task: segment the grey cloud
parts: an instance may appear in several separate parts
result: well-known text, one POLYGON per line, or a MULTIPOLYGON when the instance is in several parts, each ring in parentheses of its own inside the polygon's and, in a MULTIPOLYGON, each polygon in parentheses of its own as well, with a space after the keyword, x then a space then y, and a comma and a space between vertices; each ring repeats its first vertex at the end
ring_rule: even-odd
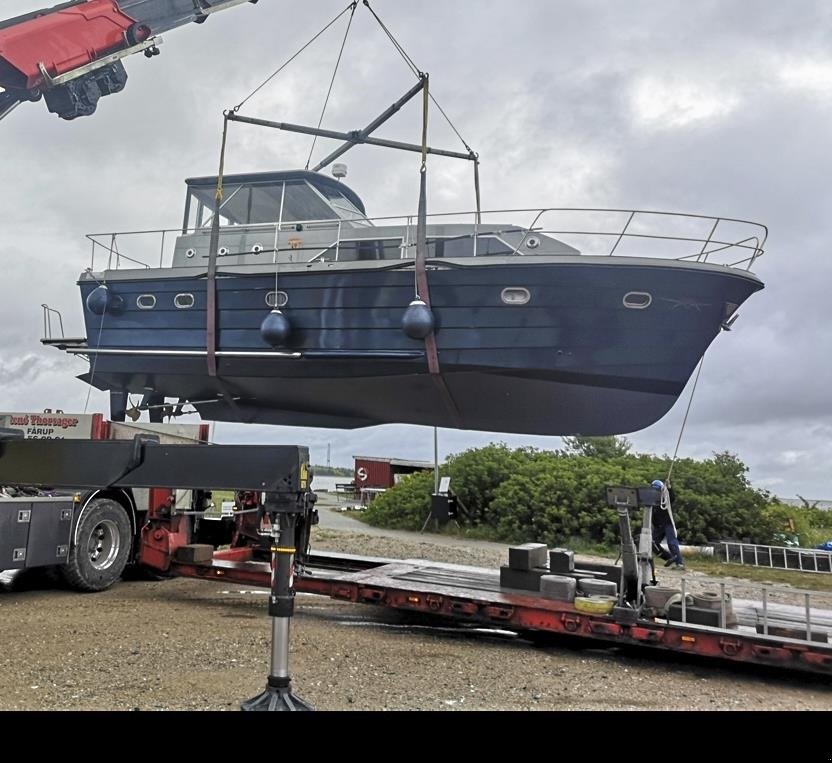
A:
MULTIPOLYGON (((680 453, 705 457, 715 450, 734 450, 752 467, 751 479, 785 492, 830 497, 832 350, 827 291, 832 283, 829 132, 832 97, 782 82, 777 69, 793 61, 829 65, 832 24, 828 3, 803 1, 786 5, 707 2, 485 2, 466 0, 409 4, 377 0, 374 6, 430 78, 433 91, 471 146, 481 154, 484 206, 491 208, 546 205, 636 206, 727 215, 758 220, 771 228, 766 255, 754 266, 767 288, 747 302, 733 332, 720 336, 709 350, 680 453), (734 98, 734 106, 680 126, 640 121, 633 97, 646 78, 714 98, 734 98)), ((222 109, 234 104, 346 4, 337 0, 307 4, 263 0, 209 19, 208 23, 167 33, 160 58, 127 60, 130 79, 125 92, 102 100, 96 117, 67 124, 46 113, 43 104, 25 104, 0 125, 0 207, 4 228, 0 241, 4 295, 0 308, 0 368, 6 370, 2 408, 83 407, 88 388, 73 378, 83 366, 39 346, 41 301, 61 309, 70 334, 82 325, 75 279, 90 260, 84 232, 178 226, 186 177, 216 172, 222 109), (8 369, 22 368, 25 382, 8 369)), ((343 130, 360 127, 407 89, 413 78, 360 6, 325 125, 343 130)), ((345 464, 359 451, 432 459, 432 430, 395 426, 345 431, 217 425, 218 439, 309 443, 318 462, 331 442, 335 462, 345 464)), ((250 103, 250 113, 288 121, 317 122, 341 31, 332 30, 322 48, 314 48, 250 103)), ((350 181, 374 215, 412 213, 416 205, 418 159, 362 148, 349 155, 350 181)), ((234 126, 229 151, 230 170, 276 168, 305 162, 309 141, 234 126)), ((472 207, 470 168, 432 160, 430 209, 472 207)), ((672 453, 687 400, 684 396, 661 422, 630 437, 638 449, 672 453)), ((561 440, 440 430, 441 455, 491 441, 559 448, 561 440)), ((404 140, 418 139, 418 104, 413 103, 380 132, 404 140)), ((431 115, 431 143, 456 148, 457 139, 435 112, 431 115)), ((4 0, 4 16, 40 7, 28 0, 4 0)), ((93 391, 88 406, 103 410, 106 397, 93 391)))

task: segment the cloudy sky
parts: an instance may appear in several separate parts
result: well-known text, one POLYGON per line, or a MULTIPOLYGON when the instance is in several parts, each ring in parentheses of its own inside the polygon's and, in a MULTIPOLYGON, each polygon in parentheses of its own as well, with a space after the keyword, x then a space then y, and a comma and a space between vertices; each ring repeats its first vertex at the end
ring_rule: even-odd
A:
MULTIPOLYGON (((752 483, 781 495, 832 498, 832 131, 832 5, 804 0, 790 2, 558 0, 423 0, 418 3, 375 0, 373 6, 422 70, 430 72, 432 91, 482 161, 483 207, 492 209, 550 206, 631 207, 695 212, 760 221, 770 229, 765 255, 754 267, 767 289, 749 299, 731 333, 720 335, 708 352, 679 455, 704 458, 716 451, 734 451, 749 465, 752 483)), ((205 24, 167 32, 159 57, 127 59, 130 79, 125 92, 102 100, 94 117, 62 122, 39 104, 25 104, 0 124, 0 207, 4 228, 0 246, 4 298, 0 307, 0 409, 9 410, 107 411, 106 398, 74 378, 86 363, 40 347, 42 302, 61 310, 69 336, 83 330, 75 279, 89 263, 87 232, 174 227, 180 223, 185 177, 216 172, 222 109, 234 105, 347 4, 342 0, 261 0, 214 16, 205 24)), ((363 7, 358 8, 324 125, 345 130, 361 127, 412 85, 411 74, 363 7)), ((323 463, 330 443, 333 464, 349 465, 355 453, 432 459, 432 429, 386 425, 352 432, 220 424, 214 439, 309 444, 315 462, 323 463)), ((316 123, 344 30, 342 23, 249 103, 246 113, 280 121, 316 123)), ((362 196, 371 215, 414 213, 418 186, 418 158, 363 146, 348 155, 350 185, 362 196)), ((239 127, 231 137, 228 171, 294 168, 305 164, 310 139, 239 127)), ((470 168, 437 159, 431 168, 431 211, 472 208, 470 168)), ((691 385, 672 411, 656 425, 628 437, 639 452, 673 452, 691 385)), ((441 430, 439 436, 441 456, 491 441, 559 448, 561 439, 441 430)), ((416 142, 420 129, 414 103, 378 134, 416 142)), ((3 19, 41 6, 30 0, 0 0, 3 19)), ((430 142, 456 149, 453 133, 434 119, 430 142)))

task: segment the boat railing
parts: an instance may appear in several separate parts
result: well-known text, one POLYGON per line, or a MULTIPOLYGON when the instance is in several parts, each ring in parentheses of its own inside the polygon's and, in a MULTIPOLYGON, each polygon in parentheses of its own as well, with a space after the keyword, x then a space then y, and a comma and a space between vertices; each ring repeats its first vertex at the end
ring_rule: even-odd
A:
MULTIPOLYGON (((497 253, 505 255, 542 256, 575 252, 587 256, 632 256, 708 263, 749 270, 763 253, 768 231, 764 225, 741 219, 649 210, 552 207, 441 213, 428 215, 428 240, 470 240, 471 246, 456 247, 454 256, 479 256, 496 253, 485 244, 485 239, 498 239, 497 253)), ((345 253, 355 242, 385 240, 377 259, 407 259, 415 256, 417 221, 415 215, 369 218, 360 225, 340 220, 316 220, 224 226, 220 230, 219 258, 256 254, 264 257, 246 261, 256 265, 280 254, 280 260, 304 261, 349 259, 345 253), (239 241, 253 239, 259 243, 242 246, 239 241)), ((205 228, 192 229, 174 228, 91 234, 91 270, 163 267, 171 264, 176 243, 188 235, 188 255, 196 266, 207 261, 210 231, 205 228)))
POLYGON ((65 334, 61 312, 42 302, 41 306, 43 313, 43 338, 49 340, 58 338, 62 339, 65 338, 65 334), (59 330, 60 334, 52 333, 59 330))

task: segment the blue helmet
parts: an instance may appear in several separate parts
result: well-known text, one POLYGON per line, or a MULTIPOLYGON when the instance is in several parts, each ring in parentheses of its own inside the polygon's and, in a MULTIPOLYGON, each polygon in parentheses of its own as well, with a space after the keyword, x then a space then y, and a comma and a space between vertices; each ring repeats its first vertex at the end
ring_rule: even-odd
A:
POLYGON ((658 480, 654 480, 651 484, 652 487, 660 490, 664 488, 664 484, 662 481, 657 479, 658 480))

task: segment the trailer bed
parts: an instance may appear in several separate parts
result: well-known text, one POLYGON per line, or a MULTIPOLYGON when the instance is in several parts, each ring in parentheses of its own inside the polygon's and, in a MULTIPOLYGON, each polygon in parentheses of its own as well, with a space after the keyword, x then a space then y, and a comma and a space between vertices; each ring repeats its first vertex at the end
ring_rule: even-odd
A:
MULTIPOLYGON (((617 646, 630 645, 709 658, 717 661, 769 666, 785 670, 832 676, 832 644, 817 641, 756 633, 748 624, 761 603, 737 600, 736 612, 746 620, 738 628, 721 628, 659 619, 639 619, 627 624, 609 615, 580 613, 571 603, 547 599, 532 592, 501 588, 498 570, 417 559, 398 560, 343 554, 314 553, 295 581, 295 591, 329 597, 338 600, 440 616, 452 623, 495 627, 528 635, 564 635, 617 646)), ((202 564, 174 562, 170 571, 177 575, 269 588, 270 564, 252 559, 250 550, 242 548, 216 552, 212 561, 202 564)), ((820 625, 832 624, 832 611, 812 609, 812 621, 820 625)), ((772 630, 776 629, 778 605, 767 605, 772 630)))

